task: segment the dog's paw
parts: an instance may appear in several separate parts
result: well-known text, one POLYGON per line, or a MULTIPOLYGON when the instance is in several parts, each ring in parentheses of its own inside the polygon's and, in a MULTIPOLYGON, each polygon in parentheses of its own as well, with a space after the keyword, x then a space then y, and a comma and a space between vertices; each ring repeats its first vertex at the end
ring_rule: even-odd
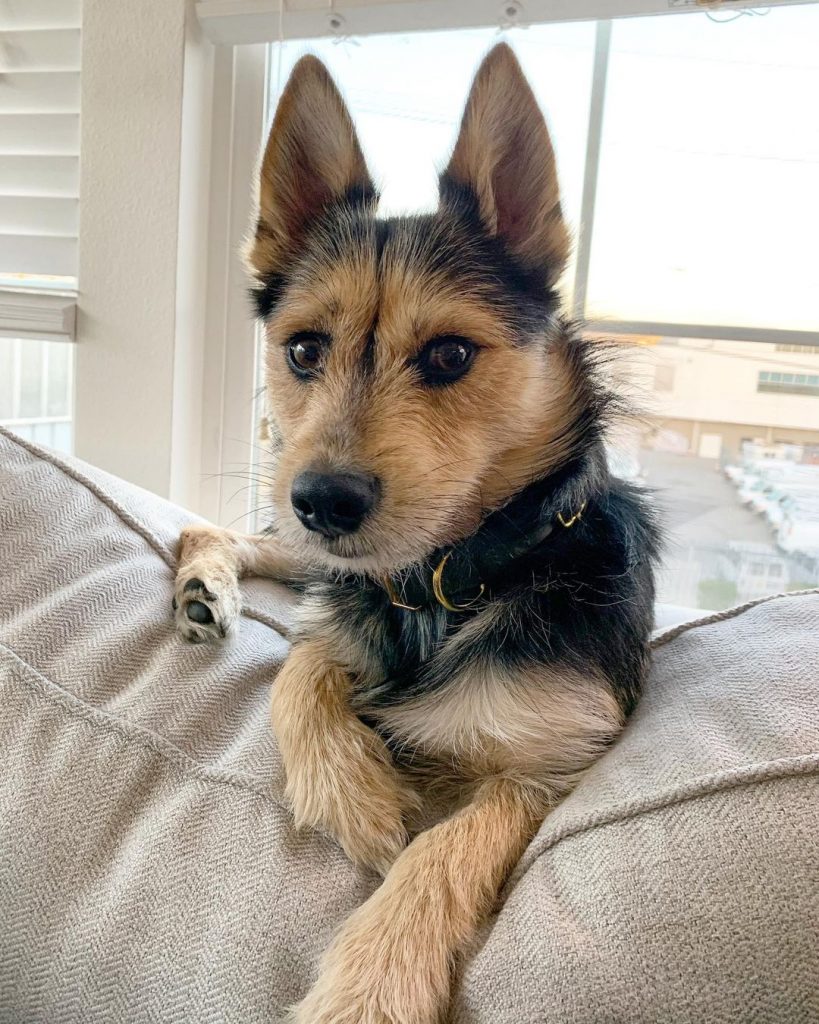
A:
POLYGON ((428 901, 409 916, 401 911, 410 909, 388 878, 380 889, 347 920, 323 957, 319 975, 310 991, 292 1011, 293 1024, 439 1024, 449 998, 450 962, 441 952, 436 934, 424 928, 425 913, 429 910, 428 901))
POLYGON ((237 582, 226 575, 220 574, 220 578, 215 578, 193 567, 177 577, 174 596, 172 604, 178 632, 189 641, 195 643, 224 639, 235 625, 241 610, 241 598, 237 582))
POLYGON ((286 796, 292 806, 297 828, 317 828, 331 834, 354 864, 375 869, 384 875, 406 845, 407 837, 403 817, 406 800, 397 792, 390 794, 384 792, 383 786, 379 787, 380 792, 372 791, 356 800, 345 792, 344 788, 336 788, 336 792, 327 792, 320 807, 314 798, 305 794, 304 786, 288 782, 286 796))
POLYGON ((397 773, 381 740, 356 719, 352 719, 346 728, 323 737, 323 742, 304 745, 289 751, 285 761, 287 778, 285 797, 292 808, 297 828, 311 827, 328 832, 336 839, 353 862, 385 874, 408 843, 405 816, 419 807, 420 797, 397 773))
POLYGON ((332 994, 310 994, 291 1010, 286 1020, 288 1024, 404 1024, 393 1017, 382 1013, 378 1007, 363 999, 334 998, 332 994))
POLYGON ((407 845, 408 835, 404 822, 403 806, 398 801, 394 806, 382 808, 383 814, 377 808, 368 813, 362 813, 360 806, 357 820, 350 815, 338 815, 332 826, 332 832, 350 860, 359 866, 372 869, 384 876, 407 845))

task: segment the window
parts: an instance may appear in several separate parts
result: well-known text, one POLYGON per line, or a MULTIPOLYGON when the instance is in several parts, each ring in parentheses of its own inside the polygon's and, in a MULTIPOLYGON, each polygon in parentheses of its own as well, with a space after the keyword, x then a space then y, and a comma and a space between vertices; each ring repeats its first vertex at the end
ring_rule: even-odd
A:
POLYGON ((661 363, 655 367, 654 388, 655 391, 672 391, 674 387, 674 365, 661 363))
POLYGON ((794 353, 802 355, 807 354, 815 355, 819 354, 819 346, 809 345, 799 345, 777 344, 776 349, 777 352, 785 352, 794 353))
POLYGON ((802 395, 819 395, 819 374, 789 373, 783 373, 764 371, 759 371, 757 388, 758 392, 775 392, 802 395))
MULTIPOLYGON (((819 328, 815 296, 814 240, 819 230, 819 209, 813 201, 819 134, 809 98, 819 93, 819 60, 810 41, 819 31, 819 7, 811 4, 722 21, 704 15, 623 19, 610 24, 534 25, 509 35, 550 123, 568 217, 582 252, 562 281, 566 305, 637 343, 630 356, 639 398, 650 408, 643 426, 612 439, 610 455, 617 472, 656 490, 672 532, 659 582, 660 601, 715 610, 778 591, 819 583, 819 533, 809 524, 819 517, 819 430, 814 399, 819 373, 819 344, 806 344, 819 328), (708 324, 730 325, 727 338, 708 324), (599 73, 602 53, 609 61, 601 83, 599 73)), ((435 175, 453 142, 471 72, 498 34, 496 28, 292 41, 270 47, 269 114, 295 60, 308 49, 326 61, 345 94, 389 212, 425 208, 435 201, 435 175)))
POLYGON ((2 36, 2 82, 0 86, 0 422, 34 440, 69 451, 71 447, 72 348, 67 342, 73 338, 79 197, 80 0, 64 0, 60 3, 35 2, 0 5, 0 32, 2 36))
POLYGON ((80 35, 80 4, 75 0, 59 3, 5 3, 0 10, 0 30, 3 36, 3 85, 0 94, 0 279, 3 284, 72 286, 76 280, 76 271, 79 165, 80 35))
POLYGON ((818 268, 814 244, 819 230, 819 205, 815 201, 819 133, 811 99, 819 90, 819 65, 814 44, 819 28, 819 7, 808 4, 716 21, 701 13, 675 17, 627 18, 613 22, 603 120, 588 290, 588 315, 622 320, 814 331, 819 327, 815 286, 818 268))
POLYGON ((784 379, 819 378, 819 354, 799 346, 783 353, 776 343, 664 338, 638 347, 629 358, 639 394, 648 394, 639 382, 650 381, 659 366, 676 370, 676 389, 648 406, 649 420, 631 437, 620 440, 640 466, 633 476, 654 490, 671 532, 659 583, 660 600, 682 606, 717 609, 761 597, 767 593, 815 586, 819 578, 819 427, 814 398, 786 393, 775 399, 758 384, 765 377, 773 390, 798 386, 784 379), (759 371, 760 363, 780 369, 759 371))
POLYGON ((27 339, 0 338, 0 422, 25 438, 70 453, 72 445, 71 426, 72 352, 71 344, 27 339))

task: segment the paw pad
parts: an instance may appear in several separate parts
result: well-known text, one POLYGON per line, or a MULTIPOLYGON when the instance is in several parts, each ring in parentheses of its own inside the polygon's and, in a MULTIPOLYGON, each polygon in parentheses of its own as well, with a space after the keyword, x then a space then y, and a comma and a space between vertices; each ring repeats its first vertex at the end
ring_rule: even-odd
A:
POLYGON ((187 582, 184 587, 183 592, 187 592, 198 591, 207 601, 216 601, 218 596, 208 590, 202 580, 194 577, 187 582))
POLYGON ((209 607, 201 601, 193 601, 187 607, 187 615, 190 620, 199 624, 206 625, 214 622, 214 617, 209 607))
POLYGON ((194 576, 187 580, 178 579, 173 604, 173 608, 178 630, 188 640, 193 643, 200 643, 215 639, 220 640, 226 637, 240 610, 240 600, 237 588, 224 590, 220 587, 217 593, 213 588, 213 583, 208 586, 201 576, 194 576))

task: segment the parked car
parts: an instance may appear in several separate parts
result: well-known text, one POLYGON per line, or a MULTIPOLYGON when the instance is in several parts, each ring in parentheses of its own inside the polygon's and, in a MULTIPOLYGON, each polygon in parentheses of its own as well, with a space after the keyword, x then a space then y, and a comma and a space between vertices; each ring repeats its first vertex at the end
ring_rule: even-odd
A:
POLYGON ((777 486, 783 489, 800 488, 819 488, 819 466, 803 465, 780 461, 776 463, 744 470, 741 476, 736 478, 739 499, 744 504, 749 504, 758 497, 760 492, 771 486, 777 486))
POLYGON ((743 477, 738 490, 738 498, 743 505, 749 505, 754 498, 766 485, 763 478, 754 474, 746 473, 743 477))
POLYGON ((789 512, 794 519, 802 517, 810 518, 819 512, 819 490, 798 490, 781 492, 775 501, 770 502, 764 513, 766 519, 771 527, 776 530, 784 520, 785 514, 789 512))
POLYGON ((765 514, 769 506, 776 503, 782 493, 775 484, 766 484, 757 490, 754 490, 748 503, 751 510, 760 514, 765 514))
POLYGON ((809 556, 815 557, 819 556, 819 512, 809 512, 803 508, 797 508, 784 510, 782 522, 777 533, 777 544, 783 550, 790 553, 799 552, 809 556))
POLYGON ((777 492, 776 499, 769 502, 764 512, 765 519, 772 530, 776 532, 783 521, 785 505, 792 498, 786 493, 777 492))

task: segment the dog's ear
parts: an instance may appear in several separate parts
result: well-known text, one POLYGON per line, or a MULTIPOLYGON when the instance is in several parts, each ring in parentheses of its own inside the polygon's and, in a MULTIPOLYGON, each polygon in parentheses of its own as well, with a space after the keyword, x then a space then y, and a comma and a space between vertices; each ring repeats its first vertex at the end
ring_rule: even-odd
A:
POLYGON ((280 274, 312 221, 334 202, 343 198, 353 202, 375 200, 376 194, 349 113, 326 67, 316 57, 304 56, 296 64, 279 102, 260 168, 258 223, 247 250, 247 258, 251 268, 259 278, 280 274))
POLYGON ((511 255, 527 270, 543 274, 546 285, 555 283, 569 255, 569 234, 562 215, 554 154, 544 117, 511 47, 501 43, 492 49, 480 66, 471 89, 451 160, 441 179, 442 202, 457 202, 465 189, 477 202, 479 214, 486 230, 500 238, 511 255))

